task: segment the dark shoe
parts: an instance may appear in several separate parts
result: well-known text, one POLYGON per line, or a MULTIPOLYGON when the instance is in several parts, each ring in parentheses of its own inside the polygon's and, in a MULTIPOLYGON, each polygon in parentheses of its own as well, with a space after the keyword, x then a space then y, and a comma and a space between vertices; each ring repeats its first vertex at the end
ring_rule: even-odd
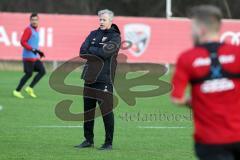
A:
POLYGON ((78 149, 83 148, 89 148, 94 147, 94 143, 89 142, 89 141, 86 140, 84 141, 79 145, 73 146, 76 148, 80 148, 78 149))
POLYGON ((112 145, 110 144, 104 144, 99 148, 97 149, 101 150, 112 150, 112 145))

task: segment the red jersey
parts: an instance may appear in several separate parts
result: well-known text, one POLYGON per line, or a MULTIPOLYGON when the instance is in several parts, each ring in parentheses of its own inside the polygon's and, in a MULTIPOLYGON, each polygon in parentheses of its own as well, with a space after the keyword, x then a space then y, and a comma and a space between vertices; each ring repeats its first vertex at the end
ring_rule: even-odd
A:
MULTIPOLYGON (((203 47, 198 46, 181 54, 177 61, 176 68, 172 79, 173 89, 171 95, 174 98, 183 98, 185 89, 189 83, 191 86, 192 108, 193 112, 194 124, 195 129, 194 138, 196 142, 206 144, 224 144, 236 142, 240 142, 240 78, 228 78, 224 77, 216 79, 206 80, 200 83, 194 84, 194 85, 190 83, 192 79, 197 79, 205 76, 209 73, 211 66, 211 61, 209 51, 203 47)), ((222 44, 218 49, 216 54, 220 63, 222 68, 226 71, 235 74, 240 74, 240 47, 228 44, 222 44)))

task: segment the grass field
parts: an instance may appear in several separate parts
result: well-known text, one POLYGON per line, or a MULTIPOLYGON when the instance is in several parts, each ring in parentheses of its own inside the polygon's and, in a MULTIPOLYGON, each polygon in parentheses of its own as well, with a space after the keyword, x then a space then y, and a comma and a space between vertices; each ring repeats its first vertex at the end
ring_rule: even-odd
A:
MULTIPOLYGON (((38 99, 32 99, 25 94, 25 100, 13 98, 12 91, 16 86, 22 73, 15 71, 0 71, 1 80, 0 81, 0 156, 0 160, 57 160, 152 160, 194 160, 193 144, 192 139, 192 124, 189 110, 177 107, 171 104, 169 99, 168 94, 157 97, 147 98, 139 98, 135 107, 129 107, 124 101, 120 100, 119 106, 115 110, 115 137, 112 151, 98 151, 96 148, 102 144, 104 140, 104 131, 102 118, 97 118, 95 124, 95 148, 89 149, 84 149, 80 150, 72 147, 83 140, 83 135, 82 122, 66 122, 57 118, 54 111, 56 105, 60 100, 73 98, 74 102, 71 108, 72 112, 77 113, 82 111, 82 96, 77 96, 65 95, 58 93, 51 89, 48 82, 50 73, 36 86, 35 90, 38 96, 38 99), (166 118, 152 120, 149 115, 155 113, 162 114, 166 118), (137 118, 136 119, 136 115, 141 115, 137 118)), ((82 82, 79 78, 79 73, 73 72, 68 78, 68 82, 81 86, 82 82)), ((166 76, 162 78, 169 82, 170 76, 166 76)))

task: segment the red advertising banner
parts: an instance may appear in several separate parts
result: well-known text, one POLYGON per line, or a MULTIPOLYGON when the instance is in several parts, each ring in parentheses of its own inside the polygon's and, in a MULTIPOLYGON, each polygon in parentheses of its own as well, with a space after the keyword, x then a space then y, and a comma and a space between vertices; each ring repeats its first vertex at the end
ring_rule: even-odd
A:
MULTIPOLYGON (((120 53, 126 54, 128 58, 128 62, 141 63, 141 62, 158 63, 174 63, 179 54, 186 49, 192 46, 191 37, 190 21, 187 19, 177 19, 147 18, 125 17, 115 17, 114 22, 119 26, 121 33, 122 41, 132 41, 132 47, 127 49, 121 48, 120 53)), ((90 31, 98 28, 98 16, 92 16, 67 15, 49 14, 40 14, 40 25, 39 29, 40 35, 40 44, 41 48, 46 54, 46 60, 65 61, 79 55, 79 50, 82 43, 90 31)), ((23 31, 29 24, 29 14, 15 13, 0 13, 0 60, 21 60, 22 48, 20 44, 20 39, 23 31)), ((240 44, 240 21, 236 20, 225 20, 223 23, 221 39, 223 41, 229 41, 235 44, 240 44)))

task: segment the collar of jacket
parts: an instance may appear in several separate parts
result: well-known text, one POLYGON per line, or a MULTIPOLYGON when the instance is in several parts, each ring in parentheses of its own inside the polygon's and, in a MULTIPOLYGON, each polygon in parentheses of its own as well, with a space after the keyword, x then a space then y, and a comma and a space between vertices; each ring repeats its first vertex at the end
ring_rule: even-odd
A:
POLYGON ((99 28, 97 29, 101 32, 105 32, 103 33, 111 32, 115 32, 120 34, 120 31, 117 25, 116 24, 112 24, 110 28, 111 29, 102 30, 99 28))

